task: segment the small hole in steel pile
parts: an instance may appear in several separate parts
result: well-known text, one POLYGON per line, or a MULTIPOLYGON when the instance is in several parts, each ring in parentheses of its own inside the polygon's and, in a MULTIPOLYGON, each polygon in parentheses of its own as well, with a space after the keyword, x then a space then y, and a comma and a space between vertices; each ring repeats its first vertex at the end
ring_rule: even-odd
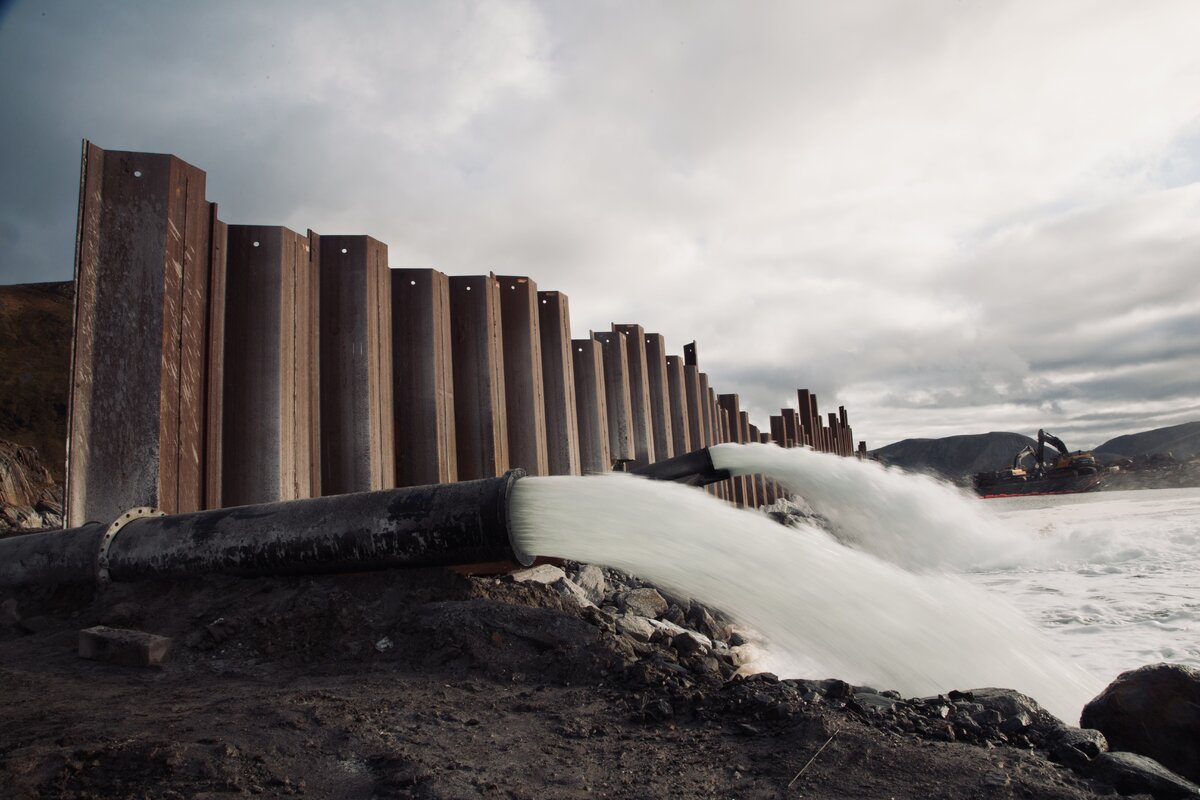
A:
POLYGON ((415 280, 411 280, 410 283, 410 285, 414 286, 416 285, 416 281, 415 280))
POLYGON ((133 175, 136 179, 142 177, 142 171, 138 170, 134 170, 133 175))
POLYGON ((341 251, 342 254, 344 254, 348 253, 348 249, 346 248, 342 248, 341 251))
POLYGON ((252 246, 256 248, 260 246, 260 242, 258 241, 254 241, 252 244, 252 246))

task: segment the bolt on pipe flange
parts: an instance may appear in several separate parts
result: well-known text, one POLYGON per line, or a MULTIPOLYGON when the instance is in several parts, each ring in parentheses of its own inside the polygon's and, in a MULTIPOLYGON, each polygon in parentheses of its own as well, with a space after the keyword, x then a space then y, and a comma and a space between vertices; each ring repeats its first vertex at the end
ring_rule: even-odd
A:
POLYGON ((97 557, 97 583, 102 585, 111 582, 109 567, 109 551, 112 543, 121 529, 131 522, 140 519, 165 516, 165 512, 152 507, 136 507, 127 511, 115 520, 108 528, 100 540, 97 557))

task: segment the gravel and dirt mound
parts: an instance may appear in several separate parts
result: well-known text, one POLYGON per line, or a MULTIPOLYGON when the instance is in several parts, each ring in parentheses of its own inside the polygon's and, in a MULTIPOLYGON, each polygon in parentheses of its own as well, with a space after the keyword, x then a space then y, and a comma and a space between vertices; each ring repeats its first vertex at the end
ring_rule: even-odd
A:
MULTIPOLYGON (((164 584, 114 585, 99 594, 0 597, 0 683, 4 688, 0 751, 0 785, 8 798, 179 798, 253 795, 334 798, 761 797, 860 798, 1099 797, 1112 791, 1046 758, 1063 744, 1060 724, 1014 694, 981 692, 918 700, 835 680, 799 681, 744 674, 743 634, 712 610, 667 596, 611 571, 568 564, 562 573, 551 567, 518 583, 510 577, 468 578, 443 570, 247 580, 219 576, 164 584), (172 637, 173 652, 162 669, 124 667, 81 659, 76 653, 79 630, 101 624, 172 637)), ((1055 757, 1087 761, 1085 747, 1055 757)))

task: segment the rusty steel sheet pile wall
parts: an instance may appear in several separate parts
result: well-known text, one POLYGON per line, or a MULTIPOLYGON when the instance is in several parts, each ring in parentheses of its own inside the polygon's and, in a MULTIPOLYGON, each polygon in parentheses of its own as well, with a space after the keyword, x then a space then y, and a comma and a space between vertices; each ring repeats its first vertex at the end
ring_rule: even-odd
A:
POLYGON ((665 361, 668 402, 667 413, 668 421, 672 423, 672 455, 682 455, 700 447, 698 438, 693 446, 687 402, 684 368, 681 357, 675 356, 667 356, 665 361))
MULTIPOLYGON (((865 457, 866 443, 855 443, 845 406, 821 419, 814 394, 798 389, 798 406, 769 417, 769 433, 752 424, 736 393, 719 393, 700 365, 694 340, 672 355, 663 336, 630 322, 572 340, 567 295, 543 290, 528 275, 447 275, 433 268, 389 268, 387 245, 367 235, 305 235, 279 226, 225 224, 205 196, 205 173, 171 155, 107 151, 85 141, 81 174, 67 482, 67 526, 115 518, 133 506, 151 506, 173 513, 391 488, 497 477, 514 467, 533 475, 579 475, 640 467, 722 442, 757 442, 865 457)), ((705 491, 739 505, 759 506, 784 495, 780 485, 757 474, 710 484, 705 491)))
POLYGON ((395 475, 397 486, 401 487, 458 481, 450 312, 449 279, 445 274, 433 269, 408 268, 391 270, 393 381, 393 424, 395 436, 395 475))
POLYGON ((573 357, 569 313, 568 295, 557 291, 538 291, 538 321, 540 328, 547 450, 549 472, 554 475, 581 475, 580 436, 576 394, 575 361, 573 357))
POLYGON ((579 469, 582 474, 604 473, 612 470, 613 460, 607 399, 605 363, 602 343, 594 338, 571 340, 572 364, 575 382, 574 387, 578 436, 579 469))
POLYGON ((509 463, 506 400, 501 333, 499 285, 492 274, 476 276, 453 276, 449 278, 456 437, 459 481, 495 477, 506 471, 509 463))
POLYGON ((75 272, 76 296, 66 480, 66 525, 73 527, 94 519, 111 520, 127 509, 122 507, 124 496, 135 496, 170 513, 198 510, 204 504, 206 424, 210 395, 207 390, 209 294, 212 271, 224 265, 211 263, 214 215, 205 195, 205 173, 172 156, 103 150, 85 141, 83 154, 75 272))
POLYGON ((654 443, 654 454, 651 460, 661 461, 684 453, 675 451, 669 395, 665 342, 661 334, 645 332, 644 339, 646 353, 647 385, 649 400, 649 412, 654 443))
POLYGON ((320 495, 320 477, 314 456, 314 430, 310 425, 318 399, 316 332, 317 253, 312 251, 309 237, 278 226, 229 225, 227 231, 225 295, 222 338, 233 345, 224 351, 222 387, 221 504, 231 506, 307 498, 320 495))
POLYGON ((319 316, 321 489, 325 495, 392 488, 396 484, 392 408, 391 288, 386 245, 366 235, 319 236, 320 311, 319 316))
POLYGON ((601 346, 607 420, 612 464, 609 468, 622 467, 636 460, 636 449, 629 375, 628 351, 623 332, 593 332, 592 337, 601 346))
POLYGON ((543 384, 543 369, 536 284, 526 276, 496 276, 501 313, 501 340, 507 421, 509 468, 522 467, 530 475, 549 475, 546 435, 545 404, 543 384))
POLYGON ((612 330, 623 334, 627 353, 628 380, 635 452, 632 468, 642 467, 658 460, 655 450, 655 437, 651 406, 645 332, 642 326, 637 324, 612 324, 612 330))

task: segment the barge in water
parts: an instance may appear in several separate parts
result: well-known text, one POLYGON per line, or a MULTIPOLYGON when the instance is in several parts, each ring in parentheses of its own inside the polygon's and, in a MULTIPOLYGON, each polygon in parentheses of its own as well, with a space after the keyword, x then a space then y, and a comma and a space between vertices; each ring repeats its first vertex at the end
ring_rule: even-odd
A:
POLYGON ((983 498, 1076 493, 1092 491, 1100 487, 1106 475, 1091 452, 1076 451, 1072 453, 1059 438, 1039 429, 1037 447, 1027 446, 1016 455, 1010 469, 979 473, 973 476, 974 490, 983 498), (1047 461, 1045 446, 1047 442, 1060 452, 1052 461, 1047 461))

